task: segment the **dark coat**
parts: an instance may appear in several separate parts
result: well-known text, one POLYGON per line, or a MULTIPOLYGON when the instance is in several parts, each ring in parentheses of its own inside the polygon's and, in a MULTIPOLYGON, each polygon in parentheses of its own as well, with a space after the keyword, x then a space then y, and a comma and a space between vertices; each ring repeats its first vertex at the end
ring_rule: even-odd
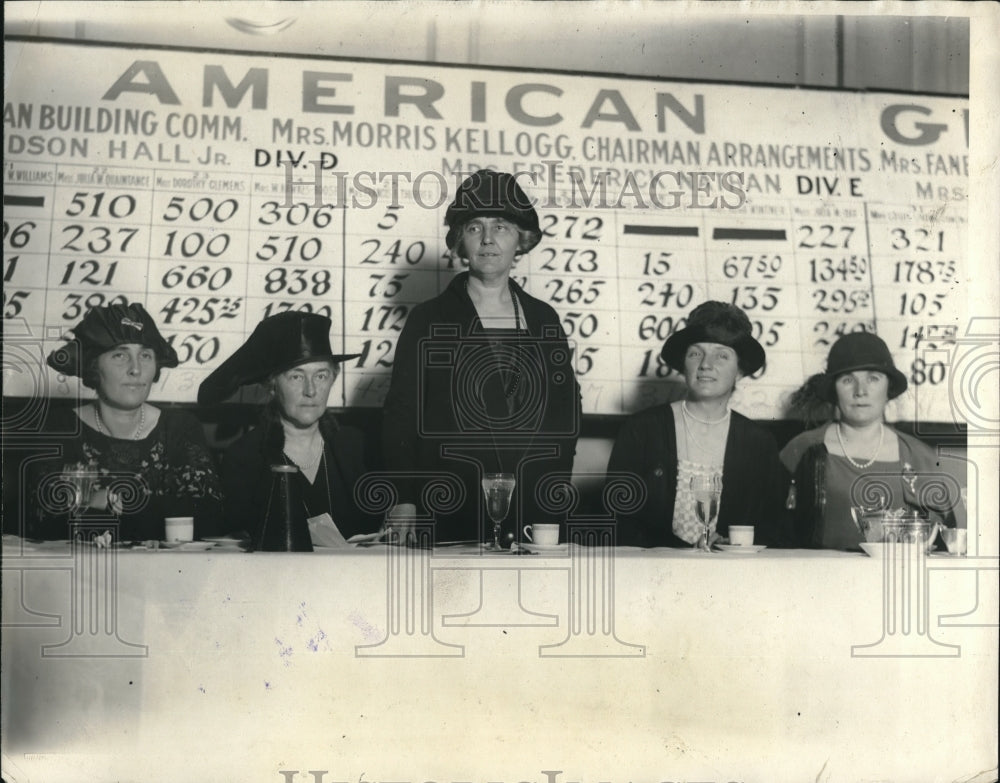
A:
MULTIPOLYGON (((366 471, 363 433, 354 428, 337 426, 330 416, 321 422, 325 443, 325 470, 322 462, 313 485, 301 474, 295 474, 296 495, 303 500, 309 517, 328 512, 345 538, 360 533, 369 533, 378 530, 382 519, 359 509, 354 499, 354 485, 366 471)), ((225 525, 227 532, 246 531, 254 535, 266 507, 272 484, 271 464, 289 463, 283 453, 284 439, 280 424, 273 423, 255 428, 230 446, 223 457, 221 473, 224 497, 223 504, 225 525)))
MULTIPOLYGON (((690 548, 690 544, 673 535, 672 526, 677 479, 677 458, 675 423, 671 405, 665 404, 650 408, 630 417, 623 426, 613 448, 608 467, 609 474, 623 472, 635 475, 643 482, 647 495, 645 503, 633 513, 618 515, 617 540, 618 545, 648 547, 664 546, 690 548)), ((773 546, 788 543, 786 515, 784 505, 789 477, 779 461, 777 446, 771 434, 740 414, 733 412, 725 450, 723 469, 723 486, 717 532, 725 537, 730 524, 755 524, 755 543, 773 546)))
POLYGON ((425 512, 421 497, 428 480, 413 473, 454 473, 466 495, 458 510, 436 514, 436 541, 483 537, 480 480, 482 471, 515 473, 518 483, 508 524, 519 528, 529 522, 561 521, 560 516, 544 508, 535 495, 546 473, 571 474, 580 419, 580 392, 572 367, 569 346, 555 310, 513 284, 529 335, 515 337, 512 329, 499 338, 493 330, 484 331, 466 288, 467 272, 456 276, 442 294, 412 309, 397 344, 390 388, 385 402, 383 421, 383 457, 389 470, 395 472, 400 503, 412 502, 425 512), (504 387, 504 368, 511 368, 511 355, 520 356, 521 379, 514 409, 509 407, 504 387), (497 355, 494 342, 513 352, 497 355))
MULTIPOLYGON (((120 496, 130 498, 123 513, 118 516, 119 525, 118 536, 121 541, 163 540, 164 536, 164 518, 168 516, 194 516, 196 538, 218 534, 221 500, 219 480, 200 422, 188 412, 162 408, 156 424, 139 440, 113 438, 84 424, 70 408, 57 407, 51 412, 39 441, 56 447, 58 456, 33 462, 29 471, 27 535, 47 539, 69 538, 69 512, 56 512, 38 494, 50 495, 51 482, 67 463, 95 463, 101 475, 100 483, 106 487, 114 479, 136 487, 131 491, 119 487, 120 496)), ((103 519, 108 517, 108 511, 88 511, 83 516, 103 519)))

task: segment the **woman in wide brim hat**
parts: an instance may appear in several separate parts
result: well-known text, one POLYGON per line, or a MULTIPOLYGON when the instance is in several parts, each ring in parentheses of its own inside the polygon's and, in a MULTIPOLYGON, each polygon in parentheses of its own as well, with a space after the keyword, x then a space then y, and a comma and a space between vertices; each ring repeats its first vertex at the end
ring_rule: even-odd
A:
POLYGON ((92 308, 72 330, 69 341, 49 354, 47 364, 63 376, 78 376, 85 387, 95 390, 95 399, 72 410, 57 408, 50 417, 46 428, 62 445, 61 465, 45 463, 46 476, 37 477, 39 491, 32 522, 39 537, 65 538, 69 514, 114 515, 119 522, 118 535, 123 540, 163 539, 165 516, 194 516, 196 535, 210 532, 219 512, 220 491, 217 475, 199 422, 190 413, 160 409, 148 402, 153 385, 160 379, 162 369, 178 366, 178 356, 159 331, 151 315, 139 304, 117 304, 92 308), (72 466, 75 473, 89 476, 81 506, 72 510, 59 507, 58 497, 49 490, 65 466, 72 466))
POLYGON ((441 294, 411 310, 396 347, 390 387, 384 406, 382 451, 388 468, 398 474, 399 502, 389 515, 395 520, 412 518, 427 482, 415 473, 453 474, 465 487, 465 503, 453 513, 436 514, 436 540, 472 539, 484 534, 475 521, 484 519, 480 491, 481 473, 516 473, 518 483, 510 518, 521 514, 535 522, 560 522, 558 516, 538 507, 535 486, 545 473, 571 473, 581 404, 568 345, 559 316, 550 305, 530 295, 510 277, 519 258, 536 247, 542 236, 535 208, 513 174, 483 169, 464 179, 446 213, 446 245, 468 270, 456 275, 441 294), (534 461, 527 456, 532 447, 537 448, 534 461))
POLYGON ((669 336, 660 354, 667 365, 684 377, 685 399, 645 410, 627 419, 615 443, 609 463, 609 474, 630 473, 645 483, 646 501, 641 508, 618 519, 618 543, 637 546, 709 547, 714 541, 727 539, 729 525, 755 525, 756 543, 781 544, 781 522, 787 477, 779 462, 776 443, 769 432, 729 407, 737 382, 764 367, 765 351, 752 334, 751 322, 740 309, 728 303, 711 301, 697 306, 688 317, 686 327, 669 336), (691 484, 697 477, 721 477, 721 497, 716 528, 706 535, 703 523, 697 518, 691 484))
POLYGON ((339 426, 327 408, 329 397, 343 362, 361 355, 333 353, 330 342, 331 319, 317 314, 293 311, 272 316, 260 322, 246 342, 203 381, 197 394, 200 404, 218 404, 246 385, 261 384, 267 393, 258 426, 234 442, 226 451, 222 464, 225 521, 228 531, 257 530, 271 490, 271 465, 280 464, 297 466, 295 495, 302 502, 317 544, 325 542, 322 537, 330 535, 330 525, 335 525, 344 537, 371 530, 374 522, 356 507, 353 492, 354 482, 366 472, 364 438, 358 430, 339 426))
POLYGON ((942 461, 924 443, 884 423, 887 404, 907 391, 907 377, 896 368, 887 344, 879 337, 866 331, 842 335, 829 350, 826 372, 811 377, 792 397, 792 406, 800 411, 827 408, 833 412, 834 420, 796 436, 781 452, 782 461, 795 478, 795 493, 790 499, 795 507, 796 536, 800 545, 839 549, 856 549, 864 539, 853 518, 851 508, 912 508, 953 527, 964 514, 959 503, 961 481, 957 470, 950 476, 942 466, 942 461))

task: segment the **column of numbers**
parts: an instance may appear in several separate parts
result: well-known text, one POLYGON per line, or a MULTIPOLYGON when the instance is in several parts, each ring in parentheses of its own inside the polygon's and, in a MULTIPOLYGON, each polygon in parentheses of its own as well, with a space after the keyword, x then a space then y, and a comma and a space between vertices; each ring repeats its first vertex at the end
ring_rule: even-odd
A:
POLYGON ((640 214, 618 216, 618 246, 621 324, 621 375, 624 393, 623 412, 639 410, 667 400, 678 393, 670 386, 683 383, 682 379, 661 360, 660 354, 667 337, 686 326, 686 316, 693 307, 707 297, 701 218, 680 214, 674 219, 640 214))
POLYGON ((398 338, 413 306, 435 296, 451 275, 439 275, 439 268, 454 260, 442 256, 443 249, 431 232, 438 223, 436 216, 412 201, 392 202, 387 198, 370 209, 352 209, 347 216, 344 307, 345 337, 348 350, 362 354, 345 372, 345 391, 348 405, 380 405, 387 391, 398 338))
POLYGON ((550 304, 559 314, 563 328, 573 348, 574 367, 582 392, 584 408, 589 412, 619 412, 621 408, 621 384, 617 346, 621 343, 617 316, 619 297, 613 215, 609 213, 553 212, 540 215, 541 242, 530 254, 527 265, 531 294, 550 304))
POLYGON ((825 207, 797 208, 795 226, 795 255, 800 284, 801 334, 804 370, 807 375, 823 370, 830 346, 844 334, 860 331, 874 331, 876 314, 873 297, 871 263, 868 254, 868 240, 861 207, 849 206, 833 212, 825 207))
MULTIPOLYGON (((4 359, 4 394, 14 396, 38 395, 37 378, 45 354, 56 345, 44 342, 48 336, 44 323, 48 265, 48 247, 56 177, 56 166, 47 164, 8 162, 4 167, 3 279, 4 359)), ((52 390, 58 394, 68 393, 68 386, 64 384, 52 390)))
POLYGON ((47 286, 48 250, 56 175, 56 167, 51 165, 13 163, 4 166, 3 277, 3 319, 23 319, 29 326, 32 334, 40 336, 45 319, 45 302, 47 286))
POLYGON ((918 419, 931 417, 934 411, 947 410, 950 404, 947 380, 948 368, 947 351, 955 342, 960 326, 955 314, 961 311, 961 303, 955 301, 962 276, 962 266, 967 240, 964 215, 907 207, 896 208, 873 205, 869 211, 873 261, 873 276, 876 284, 879 333, 888 344, 898 367, 908 377, 911 396, 917 400, 913 416, 918 419))
POLYGON ((133 170, 60 165, 57 177, 49 251, 48 297, 46 307, 46 323, 68 329, 77 323, 92 307, 136 302, 145 304, 147 289, 147 262, 150 238, 148 220, 152 190, 151 178, 145 187, 131 183, 125 188, 117 184, 115 177, 134 175, 133 170))
POLYGON ((246 317, 246 269, 248 200, 245 195, 216 194, 211 190, 212 176, 176 179, 169 173, 158 175, 151 216, 152 228, 149 269, 151 293, 148 305, 177 354, 181 364, 167 379, 168 388, 186 398, 193 397, 198 383, 242 342, 246 317))
POLYGON ((706 261, 709 284, 708 298, 737 305, 751 321, 752 334, 766 351, 766 365, 754 373, 751 381, 741 383, 732 404, 751 418, 768 415, 773 409, 781 389, 789 380, 801 377, 802 365, 798 342, 797 324, 800 306, 796 294, 797 279, 788 205, 784 203, 763 203, 758 201, 738 211, 713 213, 706 221, 706 261))

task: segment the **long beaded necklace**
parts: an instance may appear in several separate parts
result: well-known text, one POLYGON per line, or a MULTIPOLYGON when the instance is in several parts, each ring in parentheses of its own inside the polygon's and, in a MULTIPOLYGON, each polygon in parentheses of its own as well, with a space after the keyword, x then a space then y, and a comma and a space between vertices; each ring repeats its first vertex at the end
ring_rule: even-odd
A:
MULTIPOLYGON (((520 384, 521 378, 521 369, 519 364, 512 358, 511 365, 511 370, 512 376, 505 393, 505 397, 509 399, 515 394, 520 384)), ((513 288, 513 284, 509 281, 510 294, 513 304, 515 320, 515 338, 517 345, 517 355, 519 355, 520 349, 520 312, 518 300, 513 288)))
MULTIPOLYGON (((99 405, 95 403, 94 408, 96 429, 101 434, 109 437, 113 437, 109 432, 105 432, 102 422, 102 418, 100 412, 99 405)), ((133 440, 139 440, 140 436, 145 424, 145 411, 144 406, 140 406, 140 410, 138 427, 132 437, 133 440)))
MULTIPOLYGON (((513 281, 507 280, 514 311, 516 351, 515 356, 520 355, 521 331, 521 317, 518 298, 514 289, 513 281)), ((515 394, 520 385, 522 372, 519 364, 516 360, 516 358, 512 358, 510 362, 510 379, 507 383, 504 392, 506 398, 509 399, 515 394)), ((465 287, 468 296, 468 281, 466 280, 465 287)))
POLYGON ((882 448, 884 436, 884 426, 880 421, 879 426, 879 437, 878 442, 870 459, 866 462, 859 462, 852 458, 847 452, 846 446, 842 436, 841 427, 841 423, 837 422, 837 433, 838 441, 844 455, 851 465, 858 469, 866 469, 872 466, 876 460, 882 448))

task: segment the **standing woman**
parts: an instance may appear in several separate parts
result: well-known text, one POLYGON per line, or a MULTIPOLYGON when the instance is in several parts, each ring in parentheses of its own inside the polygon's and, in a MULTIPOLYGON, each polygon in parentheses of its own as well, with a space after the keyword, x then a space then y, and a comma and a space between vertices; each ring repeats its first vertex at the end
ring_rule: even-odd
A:
POLYGON ((366 472, 363 434, 357 429, 340 426, 327 410, 328 398, 340 370, 340 362, 359 356, 332 353, 329 337, 332 321, 321 315, 302 312, 286 312, 263 319, 246 342, 203 381, 198 393, 199 404, 216 404, 226 399, 244 385, 263 383, 267 395, 258 426, 233 443, 222 458, 225 530, 254 532, 262 518, 272 485, 271 465, 279 464, 294 465, 299 469, 292 479, 297 485, 295 495, 301 499, 316 544, 329 543, 330 525, 335 525, 344 538, 377 529, 377 523, 360 511, 354 501, 354 483, 366 472))
MULTIPOLYGON (((221 499, 219 483, 200 423, 191 414, 173 410, 162 410, 146 402, 153 384, 159 379, 161 370, 178 366, 178 356, 160 334, 153 319, 140 304, 97 306, 89 311, 72 331, 72 341, 48 355, 48 365, 63 375, 80 377, 83 385, 96 391, 95 399, 76 408, 55 408, 45 428, 61 447, 63 456, 41 468, 43 474, 61 473, 65 464, 75 464, 100 475, 85 501, 85 512, 119 516, 119 540, 163 540, 165 516, 195 516, 195 537, 216 533, 221 499), (122 488, 117 496, 112 487, 122 488)), ((33 524, 36 537, 57 539, 68 538, 68 513, 59 513, 42 497, 34 498, 33 524)), ((44 484, 44 475, 38 475, 39 487, 44 484)))
POLYGON ((722 490, 715 538, 726 538, 730 524, 755 525, 756 544, 780 544, 786 481, 775 442, 770 433, 728 407, 737 382, 765 364, 765 349, 752 337, 750 320, 738 307, 722 302, 708 301, 695 308, 688 317, 687 327, 669 336, 660 354, 668 366, 682 374, 687 388, 684 400, 653 407, 629 417, 617 438, 609 462, 608 473, 627 472, 639 477, 646 489, 646 501, 636 512, 618 518, 617 544, 646 547, 690 547, 698 543, 704 530, 696 515, 689 481, 698 475, 722 475, 722 490))
POLYGON ((797 436, 781 451, 781 460, 795 479, 795 535, 800 546, 837 549, 855 549, 864 540, 853 519, 850 508, 874 501, 882 508, 910 507, 929 514, 931 519, 955 527, 957 514, 965 516, 958 503, 960 482, 945 473, 933 451, 920 441, 885 424, 885 406, 907 389, 907 378, 896 368, 886 343, 874 334, 859 332, 842 336, 829 350, 826 373, 811 378, 794 394, 793 403, 799 407, 814 406, 817 401, 834 407, 834 420, 797 436))
POLYGON ((480 169, 463 182, 446 214, 448 248, 468 262, 468 271, 455 276, 442 294, 412 309, 396 347, 390 388, 383 409, 383 456, 387 467, 396 473, 399 504, 389 515, 398 520, 414 517, 428 473, 454 473, 465 489, 465 502, 457 512, 436 518, 436 541, 471 539, 481 535, 475 523, 480 517, 480 480, 483 472, 515 473, 517 483, 510 517, 520 508, 524 522, 561 522, 538 504, 535 492, 546 473, 571 473, 575 451, 580 400, 565 333, 554 308, 526 293, 510 276, 517 257, 532 250, 542 238, 537 213, 512 174, 480 169))

